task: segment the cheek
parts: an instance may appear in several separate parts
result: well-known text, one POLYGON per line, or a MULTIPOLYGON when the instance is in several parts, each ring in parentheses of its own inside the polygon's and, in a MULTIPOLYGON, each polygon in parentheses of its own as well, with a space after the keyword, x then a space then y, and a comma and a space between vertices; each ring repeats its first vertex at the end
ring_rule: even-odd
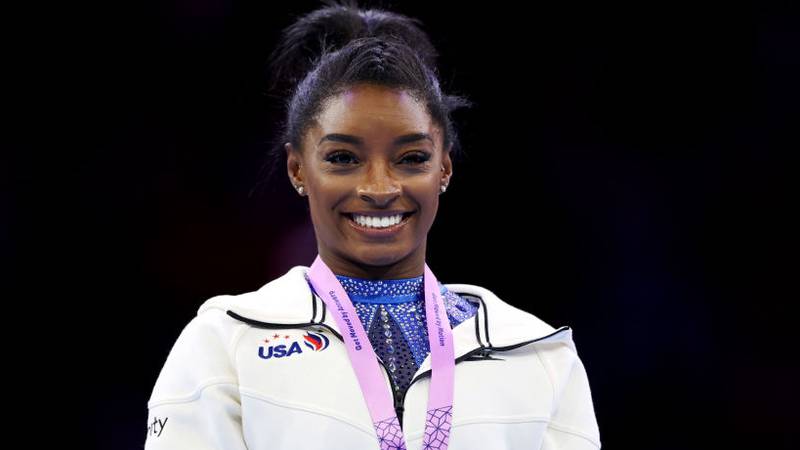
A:
POLYGON ((318 224, 325 224, 319 231, 323 233, 329 233, 334 234, 338 233, 342 222, 345 218, 340 212, 342 205, 346 203, 348 189, 340 183, 337 184, 328 182, 326 183, 316 183, 314 192, 309 198, 309 207, 313 221, 318 224))
POLYGON ((439 193, 438 189, 430 183, 427 183, 423 186, 419 186, 413 190, 407 190, 407 195, 415 200, 419 207, 422 219, 428 222, 432 221, 437 212, 439 201, 439 193))
POLYGON ((332 212, 325 194, 316 190, 312 196, 307 197, 309 200, 308 206, 312 220, 317 224, 323 223, 327 224, 330 223, 332 212))

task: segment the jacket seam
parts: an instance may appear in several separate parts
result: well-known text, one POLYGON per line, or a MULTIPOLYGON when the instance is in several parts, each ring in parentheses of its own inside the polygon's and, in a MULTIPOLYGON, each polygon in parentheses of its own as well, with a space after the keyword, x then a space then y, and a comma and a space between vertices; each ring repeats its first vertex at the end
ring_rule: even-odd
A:
MULTIPOLYGON (((341 422, 363 432, 369 436, 373 436, 375 430, 367 430, 344 417, 306 404, 298 403, 291 403, 279 400, 273 398, 246 388, 240 388, 240 396, 247 397, 259 401, 263 401, 274 405, 280 407, 302 411, 327 417, 341 422)), ((496 424, 513 424, 536 423, 543 423, 547 426, 551 421, 550 417, 540 416, 523 415, 519 416, 478 416, 464 420, 454 419, 452 426, 453 428, 466 425, 495 423, 496 424)), ((418 436, 411 435, 407 435, 408 439, 412 440, 420 438, 425 434, 420 432, 418 436)))
POLYGON ((599 441, 596 440, 596 438, 586 433, 582 432, 570 427, 558 423, 551 420, 548 425, 548 429, 553 429, 561 432, 579 437, 584 439, 599 449, 601 447, 599 441))
MULTIPOLYGON (((226 347, 228 362, 235 375, 236 382, 238 383, 237 358, 238 356, 235 350, 238 343, 247 327, 247 324, 237 322, 233 320, 233 324, 234 330, 231 336, 228 340, 226 347)), ((220 309, 224 318, 231 321, 231 317, 226 314, 224 309, 220 309)), ((226 328, 227 324, 223 319, 221 326, 226 328)))
POLYGON ((538 359, 542 365, 544 369, 551 387, 551 405, 550 416, 552 417, 555 411, 557 405, 555 376, 553 375, 553 371, 551 366, 546 357, 542 356, 534 344, 533 349, 538 359))
POLYGON ((548 417, 538 416, 531 416, 477 416, 466 419, 453 419, 453 426, 454 428, 459 426, 477 424, 486 424, 490 423, 503 424, 537 423, 539 422, 547 424, 550 420, 548 417))
POLYGON ((204 390, 209 387, 219 385, 229 385, 238 386, 237 380, 229 377, 214 377, 216 378, 209 379, 202 383, 193 391, 190 394, 168 398, 165 398, 148 402, 148 410, 165 404, 171 404, 190 403, 200 398, 201 395, 204 390))
POLYGON ((263 394, 255 392, 246 388, 240 388, 240 395, 244 397, 248 397, 253 399, 270 403, 276 406, 299 410, 314 414, 321 415, 339 421, 356 429, 364 433, 369 436, 374 436, 374 429, 366 429, 340 415, 312 406, 306 404, 290 403, 272 398, 263 394))
POLYGON ((250 327, 246 324, 242 323, 237 325, 238 329, 234 334, 231 340, 229 351, 229 358, 233 365, 234 373, 236 373, 237 381, 238 384, 238 350, 237 352, 238 345, 242 337, 245 333, 250 327))

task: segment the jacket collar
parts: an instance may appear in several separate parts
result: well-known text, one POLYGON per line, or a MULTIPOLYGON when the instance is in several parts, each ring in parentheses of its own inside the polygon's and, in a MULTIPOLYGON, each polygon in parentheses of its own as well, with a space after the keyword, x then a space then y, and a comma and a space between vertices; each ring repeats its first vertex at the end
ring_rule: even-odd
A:
MULTIPOLYGON (((341 332, 333 316, 328 312, 325 303, 313 293, 305 278, 308 266, 296 265, 281 276, 274 279, 255 291, 234 295, 219 295, 208 299, 198 310, 198 314, 213 308, 222 310, 232 317, 256 326, 282 328, 323 326, 335 332, 341 340, 341 332)), ((480 286, 469 284, 443 283, 445 287, 479 306, 477 314, 453 328, 454 357, 459 358, 480 348, 488 351, 503 350, 533 342, 563 341, 574 349, 571 327, 565 325, 557 329, 531 314, 506 303, 489 290, 480 286)), ((430 356, 420 366, 420 372, 430 368, 430 356)))

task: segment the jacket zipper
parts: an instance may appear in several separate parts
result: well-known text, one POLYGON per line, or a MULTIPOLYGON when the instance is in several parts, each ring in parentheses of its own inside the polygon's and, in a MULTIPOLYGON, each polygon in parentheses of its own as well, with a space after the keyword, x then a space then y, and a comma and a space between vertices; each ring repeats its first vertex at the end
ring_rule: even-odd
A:
MULTIPOLYGON (((455 359, 455 364, 462 362, 477 354, 479 359, 486 360, 492 360, 497 359, 490 356, 492 352, 506 351, 515 349, 550 337, 561 332, 569 329, 568 325, 558 329, 551 334, 534 339, 502 347, 487 346, 483 345, 472 350, 455 359)), ((344 343, 343 337, 327 324, 314 322, 294 324, 277 324, 258 321, 241 316, 232 311, 228 310, 227 314, 236 319, 254 326, 261 328, 290 329, 291 328, 307 328, 317 326, 325 327, 341 341, 344 343)), ((404 392, 400 395, 397 394, 398 389, 386 366, 380 357, 376 355, 379 362, 385 371, 392 387, 392 393, 394 402, 394 406, 398 419, 400 427, 402 428, 405 396, 415 382, 431 374, 433 369, 429 369, 413 378, 404 392)))
MULTIPOLYGON (((404 409, 403 405, 404 395, 402 397, 398 397, 398 387, 381 357, 376 354, 376 357, 379 363, 383 368, 390 382, 395 410, 397 415, 400 427, 402 428, 402 424, 403 418, 402 414, 404 409)), ((342 336, 331 328, 326 324, 318 323, 320 324, 306 324, 306 326, 321 325, 326 327, 338 338, 344 343, 342 336)))

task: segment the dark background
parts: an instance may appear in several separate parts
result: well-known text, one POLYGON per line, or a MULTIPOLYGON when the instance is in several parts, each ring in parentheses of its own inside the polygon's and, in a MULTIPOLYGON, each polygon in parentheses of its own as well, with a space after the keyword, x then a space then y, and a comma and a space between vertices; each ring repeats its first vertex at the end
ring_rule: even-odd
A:
MULTIPOLYGON (((555 326, 570 325, 590 379, 604 449, 788 448, 797 438, 799 369, 794 326, 797 296, 797 196, 790 191, 789 178, 796 170, 799 62, 798 4, 686 3, 525 5, 511 2, 486 4, 384 1, 389 9, 420 18, 439 50, 443 89, 473 99, 475 107, 454 114, 468 158, 458 163, 428 241, 428 261, 442 282, 479 284, 555 326)), ((271 183, 260 183, 267 143, 274 139, 283 104, 264 95, 264 63, 282 29, 318 2, 175 1, 109 3, 96 5, 26 6, 24 26, 8 33, 11 81, 5 84, 14 112, 6 122, 12 138, 4 151, 1 242, 11 260, 8 271, 9 328, 27 357, 14 375, 36 383, 45 403, 30 400, 41 435, 56 423, 78 422, 65 436, 78 436, 83 447, 137 449, 144 444, 148 395, 173 342, 207 297, 254 290, 297 264, 310 265, 317 251, 305 201, 295 194, 283 169, 271 183)))

